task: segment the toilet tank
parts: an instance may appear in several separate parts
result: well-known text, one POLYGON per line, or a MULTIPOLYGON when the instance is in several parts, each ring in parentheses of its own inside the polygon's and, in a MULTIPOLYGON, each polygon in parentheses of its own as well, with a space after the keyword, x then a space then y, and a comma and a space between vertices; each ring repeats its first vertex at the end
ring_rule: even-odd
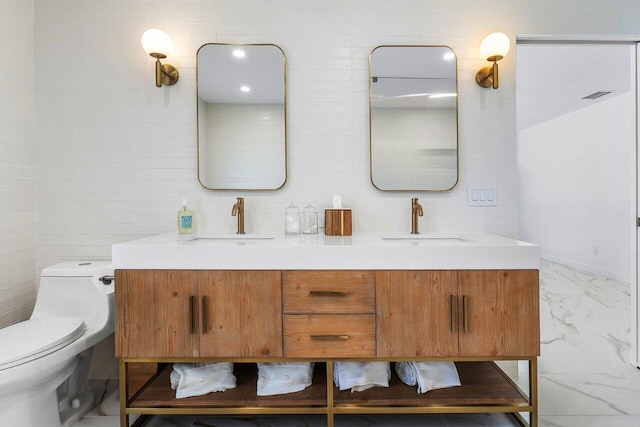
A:
POLYGON ((84 321, 88 331, 94 331, 106 328, 113 331, 115 307, 113 293, 106 293, 98 288, 103 284, 95 280, 93 276, 114 275, 109 261, 74 261, 61 263, 42 269, 39 288, 34 309, 31 318, 54 317, 75 317, 80 318, 84 321))

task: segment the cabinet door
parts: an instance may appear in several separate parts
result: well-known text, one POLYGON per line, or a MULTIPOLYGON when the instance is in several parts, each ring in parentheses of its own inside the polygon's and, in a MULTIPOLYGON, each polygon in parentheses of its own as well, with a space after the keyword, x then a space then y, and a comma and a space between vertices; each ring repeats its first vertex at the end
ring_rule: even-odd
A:
POLYGON ((202 316, 203 314, 202 334, 200 340, 200 357, 275 357, 282 356, 282 316, 281 271, 201 271, 199 277, 202 316))
POLYGON ((429 356, 433 357, 456 356, 458 352, 456 307, 457 283, 457 271, 378 271, 376 278, 376 321, 377 355, 381 357, 416 357, 429 356))
POLYGON ((177 271, 165 270, 117 270, 115 286, 116 308, 116 357, 197 357, 199 336, 195 319, 197 315, 195 304, 197 293, 196 272, 181 270, 177 271))
POLYGON ((460 323, 460 356, 536 356, 540 354, 539 311, 539 286, 537 270, 507 270, 503 271, 459 271, 460 299, 462 306, 460 323))

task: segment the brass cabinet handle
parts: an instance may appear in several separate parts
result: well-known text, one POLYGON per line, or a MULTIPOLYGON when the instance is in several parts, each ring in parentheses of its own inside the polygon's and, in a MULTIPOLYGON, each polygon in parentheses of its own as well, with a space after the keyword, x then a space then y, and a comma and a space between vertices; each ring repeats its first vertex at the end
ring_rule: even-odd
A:
POLYGON ((455 295, 450 295, 450 318, 451 332, 456 334, 457 330, 457 324, 458 310, 457 299, 455 295))
POLYGON ((203 296, 202 299, 202 332, 203 334, 207 332, 207 296, 203 296))
POLYGON ((464 333, 468 333, 468 303, 469 297, 465 295, 463 297, 463 327, 464 333))
POLYGON ((321 291, 323 290, 317 291, 313 290, 308 292, 310 296, 327 297, 345 297, 349 295, 349 291, 321 291))
POLYGON ((349 335, 312 335, 309 337, 313 340, 324 341, 335 340, 344 341, 349 339, 349 335))
POLYGON ((195 301, 196 297, 192 295, 189 299, 189 306, 190 326, 190 332, 191 334, 195 333, 195 301))

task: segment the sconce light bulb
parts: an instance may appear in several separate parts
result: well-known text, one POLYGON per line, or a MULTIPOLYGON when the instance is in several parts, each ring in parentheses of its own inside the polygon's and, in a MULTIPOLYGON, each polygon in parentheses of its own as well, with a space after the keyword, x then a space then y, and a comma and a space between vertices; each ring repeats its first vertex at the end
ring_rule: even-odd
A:
POLYGON ((499 60, 505 57, 509 51, 510 47, 509 37, 502 33, 496 32, 486 36, 482 42, 480 47, 480 51, 483 58, 489 61, 499 60))
POLYGON ((171 53, 173 47, 170 37, 164 32, 157 29, 149 29, 142 34, 141 41, 142 45, 147 54, 156 57, 154 54, 162 54, 161 58, 171 53))

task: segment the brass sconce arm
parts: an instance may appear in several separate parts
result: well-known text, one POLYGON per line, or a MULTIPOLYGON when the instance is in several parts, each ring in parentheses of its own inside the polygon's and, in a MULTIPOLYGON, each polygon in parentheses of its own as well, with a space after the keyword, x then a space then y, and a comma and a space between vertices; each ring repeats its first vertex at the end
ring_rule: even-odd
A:
POLYGON ((476 81, 481 87, 486 88, 492 87, 494 89, 498 89, 499 85, 499 76, 497 60, 502 59, 501 55, 500 57, 493 57, 493 66, 486 66, 482 68, 477 72, 476 77, 476 81))
POLYGON ((170 64, 162 64, 160 61, 161 58, 166 58, 166 55, 156 53, 152 53, 151 56, 156 58, 155 68, 156 82, 156 86, 159 87, 163 85, 169 86, 173 85, 178 81, 179 77, 179 73, 177 69, 170 64))

